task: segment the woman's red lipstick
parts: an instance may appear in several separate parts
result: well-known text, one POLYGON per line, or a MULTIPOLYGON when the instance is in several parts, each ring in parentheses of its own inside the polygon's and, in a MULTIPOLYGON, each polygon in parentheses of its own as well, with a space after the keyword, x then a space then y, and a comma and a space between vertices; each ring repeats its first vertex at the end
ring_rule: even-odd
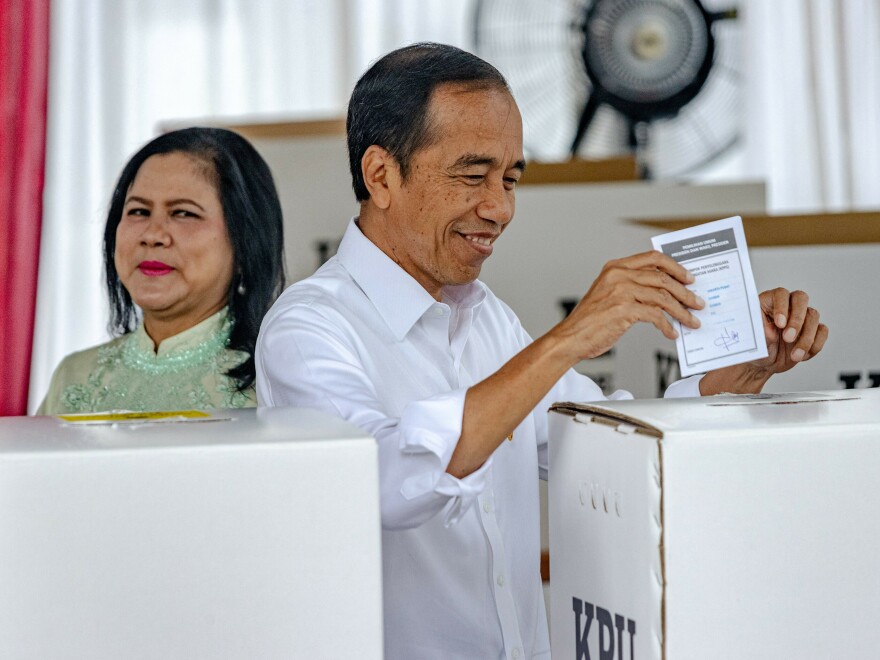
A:
POLYGON ((160 276, 168 274, 174 269, 170 266, 162 262, 156 261, 143 261, 138 266, 138 267, 142 273, 148 276, 160 276))

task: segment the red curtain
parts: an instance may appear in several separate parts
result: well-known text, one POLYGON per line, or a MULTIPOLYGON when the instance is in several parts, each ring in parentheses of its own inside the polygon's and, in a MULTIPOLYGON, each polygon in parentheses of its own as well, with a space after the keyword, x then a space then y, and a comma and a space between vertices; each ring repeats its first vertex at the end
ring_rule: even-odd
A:
POLYGON ((36 296, 44 175, 49 34, 49 0, 0 0, 0 415, 26 415, 36 296))

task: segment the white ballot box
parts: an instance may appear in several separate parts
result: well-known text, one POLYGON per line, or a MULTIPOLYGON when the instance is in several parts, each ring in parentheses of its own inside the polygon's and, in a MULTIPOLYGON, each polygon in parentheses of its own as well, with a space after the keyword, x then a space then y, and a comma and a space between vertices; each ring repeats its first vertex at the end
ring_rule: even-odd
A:
POLYGON ((82 425, 48 417, 0 419, 0 658, 23 659, 321 659, 382 657, 381 571, 377 452, 374 440, 349 424, 316 411, 292 409, 218 411, 206 420, 125 422, 82 425))
POLYGON ((862 390, 779 395, 723 396, 696 399, 607 402, 597 405, 557 405, 550 414, 550 479, 551 637, 554 660, 824 659, 877 657, 880 641, 880 390, 862 390))

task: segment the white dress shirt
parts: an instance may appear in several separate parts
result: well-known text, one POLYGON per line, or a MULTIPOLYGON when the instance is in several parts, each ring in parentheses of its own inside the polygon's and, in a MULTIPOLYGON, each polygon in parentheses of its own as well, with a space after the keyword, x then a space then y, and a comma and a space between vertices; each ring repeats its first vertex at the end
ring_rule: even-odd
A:
MULTIPOLYGON (((538 476, 546 474, 547 410, 551 402, 605 399, 597 384, 571 370, 514 431, 512 442, 504 441, 480 469, 460 480, 444 472, 461 433, 466 389, 491 375, 531 341, 513 312, 481 282, 445 288, 440 303, 363 235, 352 220, 336 255, 312 276, 286 289, 264 319, 256 349, 257 396, 260 406, 296 406, 317 408, 347 419, 375 437, 379 446, 383 545, 385 651, 387 660, 549 658, 550 650, 540 571, 538 476)), ((698 377, 674 384, 676 396, 699 396, 698 377)), ((357 616, 357 603, 349 603, 348 615, 357 616)), ((631 398, 627 392, 617 392, 613 398, 631 398)))

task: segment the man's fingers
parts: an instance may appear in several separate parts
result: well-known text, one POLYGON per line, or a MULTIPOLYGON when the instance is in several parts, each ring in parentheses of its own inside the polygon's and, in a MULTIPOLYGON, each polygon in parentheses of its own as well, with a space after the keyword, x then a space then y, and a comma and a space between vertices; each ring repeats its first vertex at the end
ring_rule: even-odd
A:
POLYGON ((790 292, 786 289, 782 288, 777 288, 770 292, 772 304, 770 311, 770 315, 773 320, 775 325, 781 330, 785 328, 788 321, 790 292))
POLYGON ((642 287, 655 289, 668 292, 681 304, 691 309, 702 309, 705 305, 705 301, 668 274, 655 270, 638 270, 629 272, 629 278, 642 287))
POLYGON ((774 325, 781 330, 785 328, 788 320, 789 308, 788 310, 790 293, 787 289, 781 288, 778 288, 760 293, 759 299, 762 310, 767 317, 771 319, 774 325))
POLYGON ((789 300, 789 317, 786 324, 786 328, 783 333, 783 340, 789 343, 794 342, 797 337, 802 334, 802 328, 808 316, 808 308, 809 297, 804 291, 796 291, 791 293, 789 300))
POLYGON ((649 251, 609 262, 608 266, 614 266, 638 270, 658 270, 666 273, 680 282, 686 284, 693 284, 694 278, 688 269, 682 266, 672 258, 657 251, 649 251))
POLYGON ((806 360, 810 359, 820 352, 823 348, 829 336, 829 328, 824 324, 820 323, 816 333, 816 335, 812 345, 807 354, 806 360))
POLYGON ((773 320, 765 313, 762 318, 765 340, 769 342, 776 342, 778 338, 779 330, 773 320))
POLYGON ((627 327, 636 322, 650 322, 669 339, 676 339, 678 334, 666 314, 686 327, 697 328, 701 322, 688 310, 705 308, 705 302, 684 286, 693 282, 693 277, 688 270, 666 255, 655 251, 651 251, 620 259, 609 261, 585 297, 583 310, 600 308, 609 319, 623 321, 627 327))
MULTIPOLYGON (((607 264, 602 278, 604 286, 610 297, 626 303, 633 301, 656 308, 664 312, 687 327, 698 328, 701 322, 688 310, 705 308, 705 302, 672 275, 656 267, 665 260, 678 267, 676 263, 664 255, 654 252, 621 259, 607 264), (628 267, 640 263, 654 264, 655 267, 635 268, 628 267)), ((643 321, 653 322, 653 314, 651 319, 640 317, 643 321)), ((658 325, 658 329, 665 330, 658 325)))
POLYGON ((648 286, 639 286, 634 292, 634 296, 640 303, 648 305, 652 307, 662 309, 674 319, 687 326, 695 329, 700 326, 699 320, 689 312, 677 297, 667 289, 663 288, 656 288, 648 286))
MULTIPOLYGON (((800 362, 807 358, 815 340, 819 325, 819 315, 818 311, 812 308, 808 308, 798 337, 791 350, 790 356, 793 362, 800 362)), ((789 327, 784 333, 784 337, 793 328, 789 327)))
POLYGON ((652 323, 665 337, 671 340, 677 339, 678 334, 665 315, 656 307, 648 305, 639 305, 639 315, 641 320, 652 323))

